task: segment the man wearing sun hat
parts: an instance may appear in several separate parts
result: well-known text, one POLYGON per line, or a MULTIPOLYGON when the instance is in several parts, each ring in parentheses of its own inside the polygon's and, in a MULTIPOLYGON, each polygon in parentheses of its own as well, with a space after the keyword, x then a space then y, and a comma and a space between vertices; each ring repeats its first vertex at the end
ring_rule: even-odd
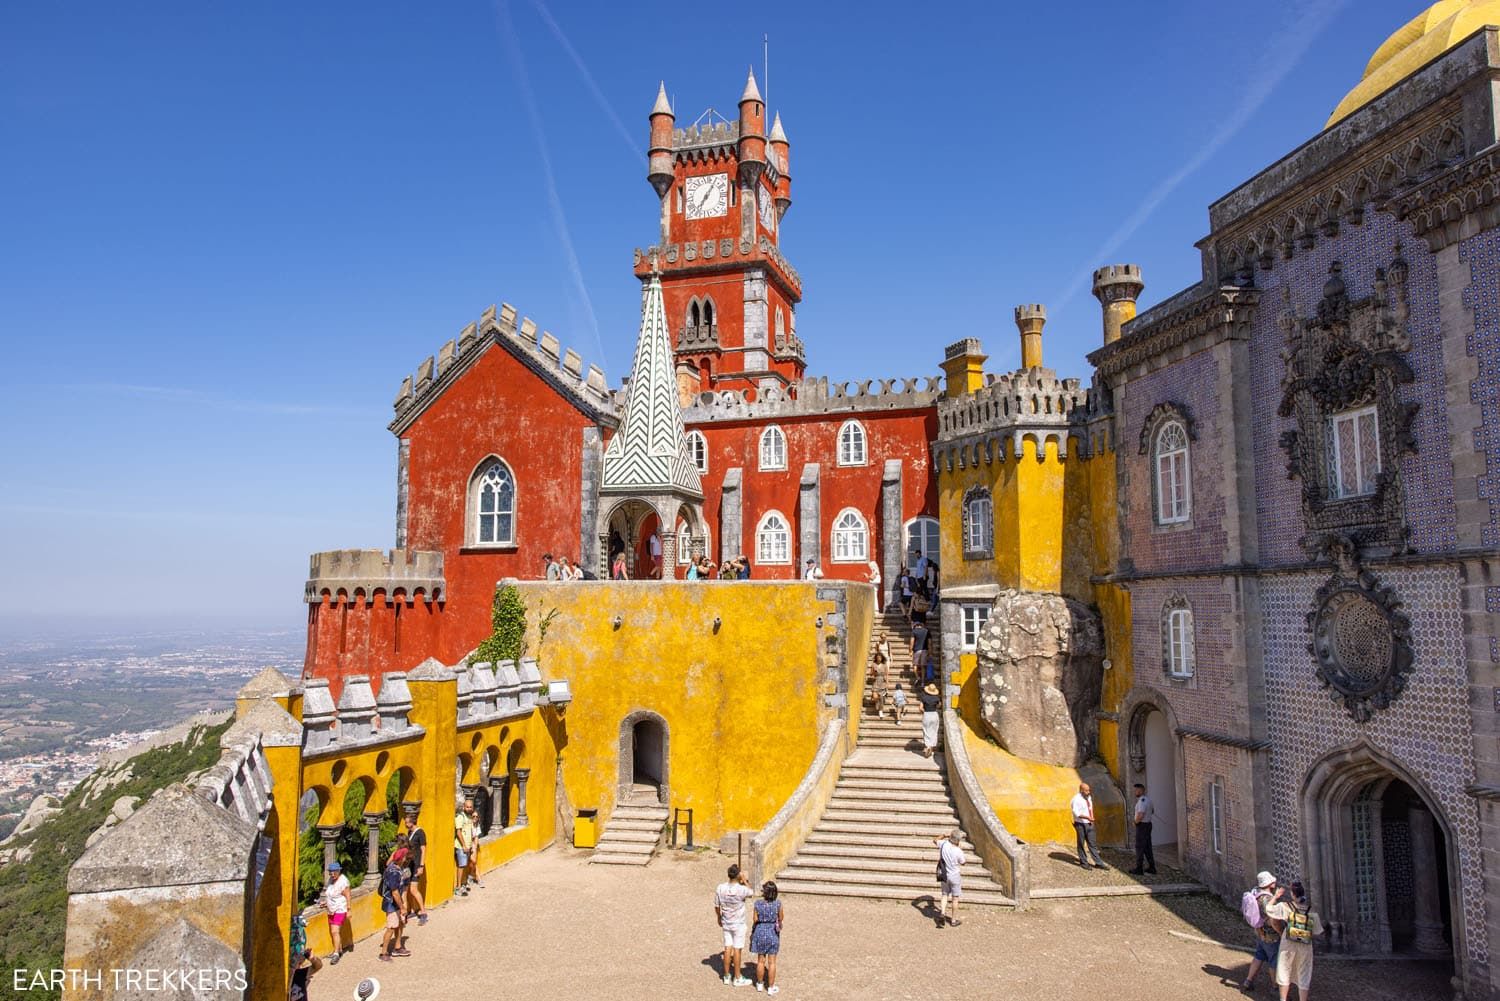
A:
POLYGON ((1281 899, 1284 893, 1275 876, 1270 871, 1260 871, 1257 876, 1255 899, 1260 911, 1261 921, 1257 929, 1257 945, 1246 978, 1240 985, 1242 991, 1252 991, 1256 976, 1263 965, 1269 969, 1274 980, 1276 970, 1283 922, 1269 916, 1267 909, 1281 899))

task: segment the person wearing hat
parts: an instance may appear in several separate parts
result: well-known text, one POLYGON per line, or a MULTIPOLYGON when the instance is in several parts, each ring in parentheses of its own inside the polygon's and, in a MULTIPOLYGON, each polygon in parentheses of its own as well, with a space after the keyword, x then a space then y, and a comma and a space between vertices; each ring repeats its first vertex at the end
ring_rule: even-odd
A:
POLYGON ((929 681, 922 689, 918 696, 922 706, 923 755, 928 758, 932 757, 937 746, 939 729, 939 711, 941 704, 941 698, 937 684, 929 681))
POLYGON ((351 888, 348 878, 343 874, 341 865, 336 859, 327 865, 328 881, 323 892, 323 901, 328 917, 329 933, 334 949, 328 960, 330 964, 336 964, 346 950, 344 940, 344 928, 350 905, 351 888))
POLYGON ((804 580, 815 580, 824 578, 824 573, 818 565, 815 558, 810 557, 805 560, 805 567, 803 577, 804 580))
POLYGON ((1272 971, 1273 978, 1277 966, 1283 923, 1270 914, 1270 909, 1285 895, 1275 876, 1268 871, 1260 871, 1257 876, 1255 899, 1261 913, 1261 922, 1257 930, 1257 945, 1246 978, 1239 986, 1242 991, 1253 990, 1255 978, 1263 965, 1272 971))
POLYGON ((1303 885, 1299 882, 1292 882, 1290 889, 1290 896, 1266 907, 1268 917, 1279 920, 1283 925, 1275 969, 1275 979, 1279 989, 1281 1001, 1288 1001, 1291 985, 1297 985, 1301 1001, 1308 1001, 1313 967, 1313 939, 1325 931, 1319 915, 1311 910, 1303 885))

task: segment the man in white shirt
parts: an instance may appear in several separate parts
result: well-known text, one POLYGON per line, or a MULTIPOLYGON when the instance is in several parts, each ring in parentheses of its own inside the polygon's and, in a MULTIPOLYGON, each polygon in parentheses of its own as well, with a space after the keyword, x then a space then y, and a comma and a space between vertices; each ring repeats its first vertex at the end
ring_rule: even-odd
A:
POLYGON ((742 975, 742 951, 746 943, 746 901, 754 895, 738 864, 729 865, 727 881, 718 885, 714 897, 715 912, 722 932, 723 948, 723 981, 727 986, 746 986, 752 981, 742 975))
POLYGON ((1107 869, 1098 852, 1095 831, 1095 819, 1090 786, 1086 783, 1081 783, 1077 794, 1072 798, 1071 805, 1072 818, 1076 834, 1079 863, 1083 868, 1090 868, 1085 851, 1085 847, 1094 859, 1093 867, 1107 869))
POLYGON ((1154 817, 1154 805, 1146 792, 1145 786, 1141 783, 1135 783, 1133 787, 1136 799, 1134 809, 1135 841, 1135 867, 1129 872, 1136 875, 1144 873, 1156 874, 1152 836, 1154 817))
POLYGON ((648 548, 653 567, 651 576, 655 579, 662 579, 662 546, 660 536, 652 533, 648 541, 648 548))
POLYGON ((804 574, 804 580, 812 580, 821 579, 825 576, 814 558, 810 557, 806 560, 804 574))

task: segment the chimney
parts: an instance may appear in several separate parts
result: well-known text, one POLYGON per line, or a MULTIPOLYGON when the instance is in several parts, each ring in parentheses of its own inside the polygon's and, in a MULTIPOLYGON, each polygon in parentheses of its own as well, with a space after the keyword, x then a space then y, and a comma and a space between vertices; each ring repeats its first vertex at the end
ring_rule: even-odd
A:
POLYGON ((949 345, 945 350, 945 357, 941 367, 945 374, 945 397, 954 398, 975 393, 984 386, 983 364, 988 358, 982 352, 981 342, 975 338, 966 338, 949 345))
POLYGON ((1021 364, 1024 369, 1040 368, 1042 364, 1042 331, 1046 318, 1046 309, 1041 304, 1028 304, 1015 307, 1014 315, 1016 323, 1021 335, 1021 364))

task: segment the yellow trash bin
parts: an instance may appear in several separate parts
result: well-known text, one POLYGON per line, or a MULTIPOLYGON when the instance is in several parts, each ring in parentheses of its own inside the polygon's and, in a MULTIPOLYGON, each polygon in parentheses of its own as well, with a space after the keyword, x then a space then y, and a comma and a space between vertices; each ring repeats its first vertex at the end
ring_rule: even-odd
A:
POLYGON ((573 844, 575 848, 594 848, 597 844, 597 809, 584 809, 577 811, 575 822, 573 844))

